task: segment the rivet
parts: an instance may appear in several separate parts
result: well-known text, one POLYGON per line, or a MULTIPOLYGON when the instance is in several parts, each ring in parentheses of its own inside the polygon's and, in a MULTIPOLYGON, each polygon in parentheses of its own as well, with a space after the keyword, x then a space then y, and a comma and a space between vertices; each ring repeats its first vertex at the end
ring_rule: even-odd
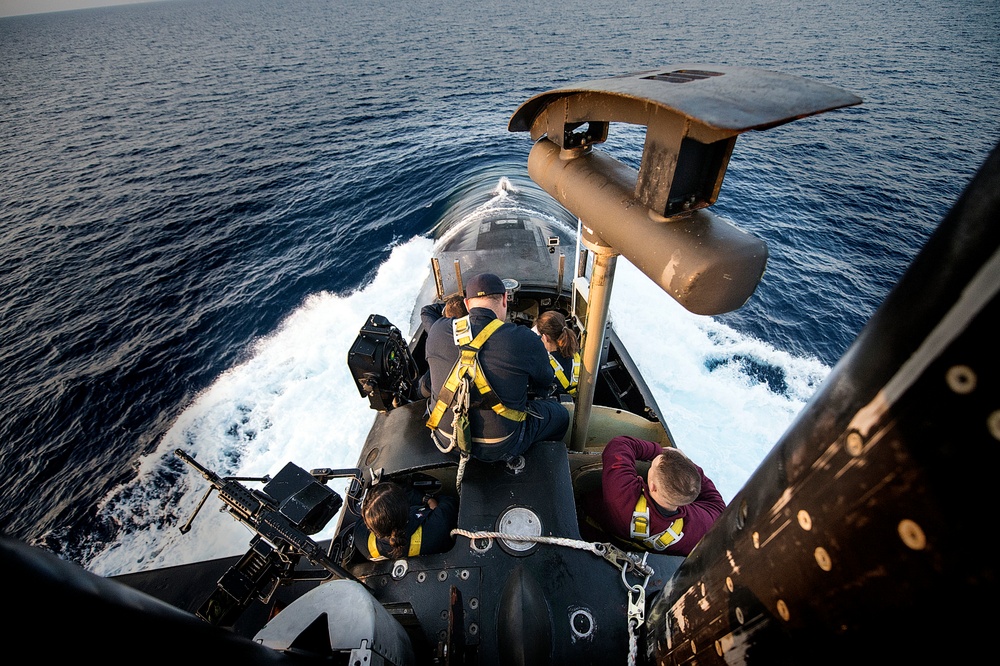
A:
POLYGON ((1000 410, 992 412, 988 417, 987 420, 988 429, 990 433, 995 439, 1000 440, 1000 410))
POLYGON ((753 545, 755 549, 759 549, 760 547, 759 537, 759 533, 755 531, 752 535, 752 537, 753 545))
POLYGON ((783 600, 778 600, 776 607, 779 615, 784 621, 788 621, 790 616, 789 610, 786 604, 783 600))
POLYGON ((704 584, 705 583, 700 583, 700 593, 703 598, 706 594, 706 588, 704 584))
POLYGON ((798 522, 801 528, 807 531, 811 530, 812 524, 811 517, 806 510, 800 510, 797 515, 798 522))
POLYGON ((738 606, 736 609, 736 618, 741 625, 744 623, 744 617, 742 609, 738 606))
POLYGON ((690 640, 690 647, 692 654, 696 654, 697 652, 696 644, 694 640, 690 640))
POLYGON ((830 571, 832 568, 832 561, 827 551, 821 547, 817 547, 814 552, 815 559, 820 568, 825 571, 830 571))
POLYGON ((903 519, 899 524, 897 529, 900 537, 906 546, 914 550, 923 550, 926 546, 926 537, 920 526, 915 522, 908 519, 903 519))
POLYGON ((946 381, 950 389, 956 393, 963 394, 969 394, 975 389, 977 380, 975 372, 969 366, 961 365, 950 367, 946 374, 946 381))
POLYGON ((468 630, 470 635, 474 635, 473 636, 478 634, 478 624, 476 623, 471 623, 468 630))
POLYGON ((420 584, 426 580, 426 573, 424 572, 419 572, 417 575, 417 580, 420 584))
POLYGON ((742 529, 746 524, 749 512, 749 508, 746 500, 742 500, 740 504, 739 509, 737 515, 737 529, 742 529))
POLYGON ((460 579, 462 580, 466 580, 470 577, 470 572, 467 570, 462 570, 459 575, 460 579))
POLYGON ((437 579, 442 582, 446 580, 448 575, 446 571, 442 571, 437 574, 437 579))
POLYGON ((479 599, 474 597, 469 599, 469 608, 472 610, 476 610, 479 606, 479 599))
POLYGON ((734 591, 734 585, 732 580, 731 577, 727 576, 726 579, 726 586, 729 591, 732 592, 734 591))
POLYGON ((849 454, 855 457, 859 456, 863 451, 864 445, 864 441, 859 432, 852 432, 847 435, 846 442, 846 449, 849 454))

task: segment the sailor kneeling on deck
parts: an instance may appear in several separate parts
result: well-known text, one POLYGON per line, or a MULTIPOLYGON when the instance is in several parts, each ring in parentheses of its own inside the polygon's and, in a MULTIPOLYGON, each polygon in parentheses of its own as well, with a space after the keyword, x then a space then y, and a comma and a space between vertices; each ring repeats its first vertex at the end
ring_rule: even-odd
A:
POLYGON ((586 540, 606 541, 609 534, 618 543, 628 548, 673 555, 687 555, 708 531, 726 507, 725 502, 713 482, 705 475, 703 470, 678 449, 628 436, 619 436, 612 439, 603 450, 602 488, 583 495, 582 507, 587 519, 581 526, 581 533, 586 540), (651 461, 645 480, 636 471, 636 460, 651 461))
POLYGON ((427 336, 425 348, 431 376, 430 412, 427 424, 439 449, 449 451, 457 447, 461 453, 486 462, 510 460, 526 451, 535 441, 562 440, 569 425, 569 412, 555 399, 528 399, 529 387, 539 396, 548 396, 555 378, 548 353, 539 337, 527 327, 505 322, 508 308, 505 285, 498 276, 486 272, 468 280, 465 293, 469 316, 456 319, 443 317, 434 322, 427 336), (455 413, 468 429, 455 427, 455 413))
POLYGON ((458 505, 454 497, 444 495, 421 500, 411 496, 403 487, 390 481, 384 481, 370 487, 362 505, 362 520, 357 521, 354 534, 355 547, 369 560, 395 559, 412 556, 446 552, 452 548, 454 542, 450 532, 457 525, 458 505))

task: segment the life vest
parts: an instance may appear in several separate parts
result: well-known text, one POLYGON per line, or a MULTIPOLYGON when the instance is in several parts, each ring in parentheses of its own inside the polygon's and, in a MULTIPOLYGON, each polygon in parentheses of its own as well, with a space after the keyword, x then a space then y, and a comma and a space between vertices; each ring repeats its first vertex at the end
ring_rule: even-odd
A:
POLYGON ((460 435, 460 429, 468 431, 469 383, 473 383, 481 398, 479 407, 483 409, 491 409, 500 416, 516 422, 524 421, 526 412, 509 408, 503 405, 492 389, 478 362, 478 351, 494 332, 504 324, 500 319, 494 319, 473 338, 469 315, 452 321, 455 344, 460 348, 460 355, 439 393, 437 402, 425 425, 433 431, 437 429, 445 410, 452 406, 455 413, 453 437, 461 452, 466 454, 470 453, 471 437, 460 435))
POLYGON ((668 528, 659 534, 650 536, 650 512, 645 495, 641 493, 635 508, 630 526, 630 536, 635 542, 640 544, 648 550, 662 551, 683 538, 683 518, 678 518, 672 522, 668 528))
MULTIPOLYGON (((410 537, 408 551, 408 556, 415 556, 420 554, 422 535, 422 526, 421 524, 410 537)), ((367 546, 372 560, 383 560, 387 558, 379 552, 377 546, 377 540, 374 533, 369 532, 367 546)))
POLYGON ((550 364, 554 371, 556 378, 569 395, 575 396, 577 391, 581 362, 581 358, 578 352, 574 353, 572 365, 572 378, 567 378, 562 365, 550 352, 549 354, 550 364))

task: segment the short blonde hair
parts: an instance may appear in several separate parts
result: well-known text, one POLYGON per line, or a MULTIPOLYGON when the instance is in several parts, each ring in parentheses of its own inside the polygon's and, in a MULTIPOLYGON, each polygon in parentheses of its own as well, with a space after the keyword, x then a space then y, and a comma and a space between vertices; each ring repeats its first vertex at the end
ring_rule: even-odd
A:
POLYGON ((650 468, 649 474, 654 476, 672 505, 681 506, 690 504, 696 500, 701 491, 701 474, 697 466, 683 453, 675 447, 664 447, 658 464, 650 468))

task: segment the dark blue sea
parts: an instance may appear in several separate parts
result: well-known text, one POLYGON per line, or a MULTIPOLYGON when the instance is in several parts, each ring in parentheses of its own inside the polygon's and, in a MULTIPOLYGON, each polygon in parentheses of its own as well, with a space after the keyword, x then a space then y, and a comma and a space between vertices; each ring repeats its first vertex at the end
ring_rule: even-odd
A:
MULTIPOLYGON (((519 1, 169 0, 155 3, 0 19, 0 480, 0 530, 106 575, 245 550, 250 535, 225 516, 197 518, 207 526, 182 537, 178 531, 205 486, 188 483, 171 451, 184 446, 224 473, 262 476, 293 459, 303 467, 352 467, 374 414, 356 391, 345 364, 349 345, 370 313, 383 313, 407 333, 414 297, 427 272, 432 229, 462 187, 491 187, 504 178, 525 189, 529 137, 506 131, 510 115, 533 94, 580 81, 689 62, 749 66, 795 74, 848 89, 865 103, 739 138, 715 211, 770 243, 768 270, 754 297, 737 313, 711 318, 685 314, 626 264, 615 284, 615 322, 648 378, 674 435, 731 499, 878 308, 1000 136, 1000 7, 995 0, 952 0, 797 2, 786 0, 519 1)), ((636 166, 643 136, 625 127, 616 147, 636 166)))

